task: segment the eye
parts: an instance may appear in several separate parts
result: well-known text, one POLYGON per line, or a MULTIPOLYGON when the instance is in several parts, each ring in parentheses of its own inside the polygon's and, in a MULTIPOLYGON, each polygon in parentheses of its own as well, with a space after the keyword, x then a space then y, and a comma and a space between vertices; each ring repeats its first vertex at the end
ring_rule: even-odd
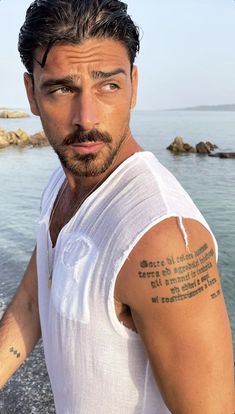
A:
POLYGON ((103 90, 108 92, 112 92, 116 90, 119 90, 120 88, 120 86, 118 84, 114 83, 109 83, 102 86, 102 88, 103 90))
POLYGON ((51 94, 58 95, 67 95, 73 93, 73 91, 67 87, 61 87, 59 88, 58 88, 50 92, 51 94))

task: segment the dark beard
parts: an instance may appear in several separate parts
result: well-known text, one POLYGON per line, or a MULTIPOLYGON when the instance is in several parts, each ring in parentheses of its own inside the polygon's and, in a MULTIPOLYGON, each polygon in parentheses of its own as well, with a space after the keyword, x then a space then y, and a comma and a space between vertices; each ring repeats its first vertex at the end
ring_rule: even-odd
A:
POLYGON ((75 176, 84 177, 94 177, 99 175, 105 172, 112 164, 118 152, 121 145, 125 138, 126 134, 123 135, 114 148, 112 146, 112 137, 107 133, 102 133, 96 130, 86 132, 79 128, 76 132, 67 136, 60 145, 52 145, 59 158, 62 165, 75 176), (87 142, 103 142, 105 145, 108 153, 104 159, 99 162, 100 153, 76 154, 69 158, 68 151, 68 146, 74 144, 84 143, 87 142))

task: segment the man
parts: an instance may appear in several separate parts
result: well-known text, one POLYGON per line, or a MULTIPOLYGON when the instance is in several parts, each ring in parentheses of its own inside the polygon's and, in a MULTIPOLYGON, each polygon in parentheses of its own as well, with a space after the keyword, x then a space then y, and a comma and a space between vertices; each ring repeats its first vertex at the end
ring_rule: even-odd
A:
POLYGON ((156 159, 151 153, 143 151, 131 134, 129 123, 131 108, 135 106, 137 86, 137 70, 133 62, 139 47, 138 30, 127 13, 126 6, 118 0, 36 0, 29 8, 19 37, 19 52, 26 67, 25 84, 32 112, 40 117, 46 134, 62 165, 53 175, 43 194, 36 247, 19 288, 1 323, 0 368, 1 386, 5 383, 30 353, 42 333, 46 361, 58 414, 126 413, 165 414, 233 414, 234 408, 233 360, 229 324, 216 263, 217 249, 215 240, 206 222, 177 181, 156 159))

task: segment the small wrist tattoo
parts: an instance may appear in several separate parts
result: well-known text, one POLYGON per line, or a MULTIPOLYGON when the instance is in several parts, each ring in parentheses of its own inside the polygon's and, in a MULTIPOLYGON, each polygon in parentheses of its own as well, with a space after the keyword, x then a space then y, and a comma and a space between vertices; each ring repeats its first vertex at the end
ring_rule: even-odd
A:
POLYGON ((17 358, 19 358, 21 354, 13 347, 12 346, 9 350, 9 352, 13 353, 16 357, 17 358))

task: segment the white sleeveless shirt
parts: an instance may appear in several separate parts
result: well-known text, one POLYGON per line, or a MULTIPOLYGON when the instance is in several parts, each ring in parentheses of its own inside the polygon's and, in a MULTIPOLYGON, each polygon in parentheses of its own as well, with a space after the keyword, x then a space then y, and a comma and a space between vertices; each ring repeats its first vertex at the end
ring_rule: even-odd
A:
POLYGON ((65 177, 61 167, 55 172, 43 194, 37 240, 37 261, 40 317, 46 362, 54 396, 57 414, 165 414, 170 413, 163 401, 154 379, 142 341, 138 334, 128 329, 119 322, 115 313, 114 296, 115 281, 120 270, 132 249, 145 233, 157 223, 168 217, 191 218, 200 222, 210 231, 209 227, 189 196, 170 172, 160 164, 151 152, 139 152, 127 159, 86 199, 72 219, 66 224, 59 234, 55 249, 52 249, 48 228, 49 217, 56 197, 65 177), (52 287, 48 289, 48 260, 53 268, 52 287))

